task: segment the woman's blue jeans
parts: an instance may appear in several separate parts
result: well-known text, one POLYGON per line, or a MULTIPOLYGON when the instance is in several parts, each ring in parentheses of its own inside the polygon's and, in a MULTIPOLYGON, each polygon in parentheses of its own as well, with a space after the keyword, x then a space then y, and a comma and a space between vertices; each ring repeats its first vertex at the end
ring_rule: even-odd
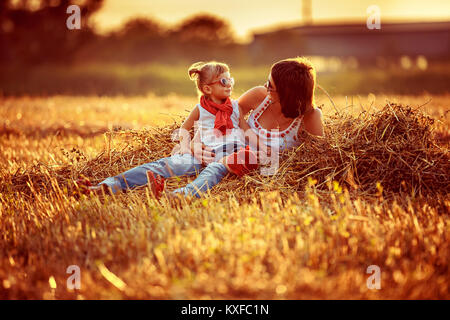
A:
MULTIPOLYGON (((212 162, 205 167, 201 164, 190 154, 176 154, 171 156, 138 166, 113 177, 110 177, 99 183, 108 185, 114 193, 121 190, 131 189, 140 186, 146 185, 148 182, 147 171, 151 171, 165 178, 177 176, 187 176, 198 175, 196 179, 184 187, 174 190, 173 193, 181 193, 185 195, 200 197, 202 193, 219 183, 228 172, 226 168, 222 163, 216 162, 212 162)), ((216 161, 229 154, 239 149, 243 145, 235 144, 222 146, 214 149, 216 161)))

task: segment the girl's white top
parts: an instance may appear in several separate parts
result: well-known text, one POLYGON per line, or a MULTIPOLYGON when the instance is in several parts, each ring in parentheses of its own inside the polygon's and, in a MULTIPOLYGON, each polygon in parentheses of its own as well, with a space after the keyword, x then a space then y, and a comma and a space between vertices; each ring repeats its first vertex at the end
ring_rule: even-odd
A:
POLYGON ((284 130, 280 131, 276 129, 274 130, 267 130, 262 127, 258 121, 258 119, 264 111, 268 108, 271 103, 268 95, 261 103, 250 115, 247 122, 251 128, 259 137, 261 142, 270 147, 274 150, 279 150, 279 151, 300 145, 299 139, 297 135, 300 125, 301 125, 303 116, 299 116, 293 120, 289 127, 284 130))
POLYGON ((222 135, 218 129, 214 129, 214 125, 216 116, 208 111, 202 107, 200 103, 197 106, 199 110, 199 119, 196 125, 200 131, 201 139, 202 143, 214 149, 216 147, 222 146, 227 144, 234 143, 244 146, 245 145, 245 141, 243 133, 239 126, 239 108, 237 100, 231 100, 232 104, 233 110, 231 117, 233 125, 233 129, 227 129, 226 134, 222 135))

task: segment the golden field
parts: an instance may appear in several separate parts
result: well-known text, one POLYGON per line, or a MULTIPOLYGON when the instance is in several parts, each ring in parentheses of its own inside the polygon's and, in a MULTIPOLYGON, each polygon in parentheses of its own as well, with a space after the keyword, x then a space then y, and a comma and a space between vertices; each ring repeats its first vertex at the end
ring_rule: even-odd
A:
MULTIPOLYGON (((283 157, 279 175, 262 177, 255 173, 240 179, 229 176, 206 197, 174 208, 164 199, 160 202, 153 199, 146 188, 103 199, 83 196, 79 199, 73 196, 73 181, 82 173, 96 182, 135 166, 170 154, 173 144, 170 134, 196 102, 196 98, 176 95, 128 97, 73 97, 69 96, 0 98, 0 299, 338 299, 449 299, 450 230, 448 184, 450 117, 450 96, 389 96, 333 96, 338 115, 327 97, 319 95, 316 102, 323 109, 329 152, 323 152, 317 160, 307 158, 319 145, 303 144, 283 157), (369 115, 383 109, 387 103, 410 106, 414 113, 404 115, 410 131, 397 133, 391 120, 399 122, 400 113, 369 115), (412 177, 395 185, 389 174, 391 158, 385 163, 381 159, 389 153, 402 166, 403 159, 409 159, 401 169, 412 177), (68 289, 66 268, 75 264, 81 269, 81 286, 79 290, 68 289), (381 269, 381 290, 367 288, 367 268, 375 264, 381 269), (366 144, 354 145, 359 158, 351 164, 353 136, 336 128, 345 128, 356 135, 364 131, 366 144), (383 154, 370 154, 372 145, 378 145, 383 154), (421 148, 408 150, 402 147, 408 142, 421 148), (335 164, 347 170, 345 175, 332 168, 335 164), (418 112, 429 115, 421 122, 418 112), (321 162, 330 164, 325 168, 320 168, 321 162), (356 173, 350 180, 350 168, 356 173), (366 173, 356 165, 366 166, 366 173)), ((186 182, 187 178, 172 178, 166 183, 169 189, 186 182)))

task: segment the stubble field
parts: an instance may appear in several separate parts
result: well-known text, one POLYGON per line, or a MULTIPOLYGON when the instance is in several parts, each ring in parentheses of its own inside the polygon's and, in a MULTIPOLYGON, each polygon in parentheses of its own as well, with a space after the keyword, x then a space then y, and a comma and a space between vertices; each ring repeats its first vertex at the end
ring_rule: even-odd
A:
MULTIPOLYGON (((450 96, 333 96, 334 107, 326 96, 319 96, 316 103, 323 109, 326 139, 315 139, 305 136, 301 146, 282 155, 280 170, 275 176, 265 177, 256 172, 241 179, 229 176, 207 196, 174 208, 164 199, 159 203, 143 188, 113 197, 74 197, 73 181, 82 174, 97 182, 137 165, 169 155, 175 143, 171 141, 171 133, 196 103, 196 98, 173 95, 159 97, 150 95, 141 97, 84 97, 56 96, 44 98, 0 98, 0 299, 303 299, 372 299, 389 298, 448 299, 450 269, 449 169, 450 96), (367 268, 372 265, 380 267, 380 290, 367 287, 367 268), (81 289, 67 288, 67 267, 79 266, 81 289)), ((167 188, 172 189, 190 180, 184 177, 168 179, 167 188)))

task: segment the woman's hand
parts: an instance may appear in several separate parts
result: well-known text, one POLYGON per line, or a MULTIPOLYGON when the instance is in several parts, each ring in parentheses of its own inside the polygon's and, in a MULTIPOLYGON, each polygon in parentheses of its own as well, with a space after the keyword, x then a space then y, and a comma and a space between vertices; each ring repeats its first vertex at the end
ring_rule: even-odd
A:
POLYGON ((200 142, 194 142, 194 140, 191 144, 191 152, 196 159, 204 165, 208 165, 210 163, 215 161, 215 154, 213 150, 209 147, 200 142))

